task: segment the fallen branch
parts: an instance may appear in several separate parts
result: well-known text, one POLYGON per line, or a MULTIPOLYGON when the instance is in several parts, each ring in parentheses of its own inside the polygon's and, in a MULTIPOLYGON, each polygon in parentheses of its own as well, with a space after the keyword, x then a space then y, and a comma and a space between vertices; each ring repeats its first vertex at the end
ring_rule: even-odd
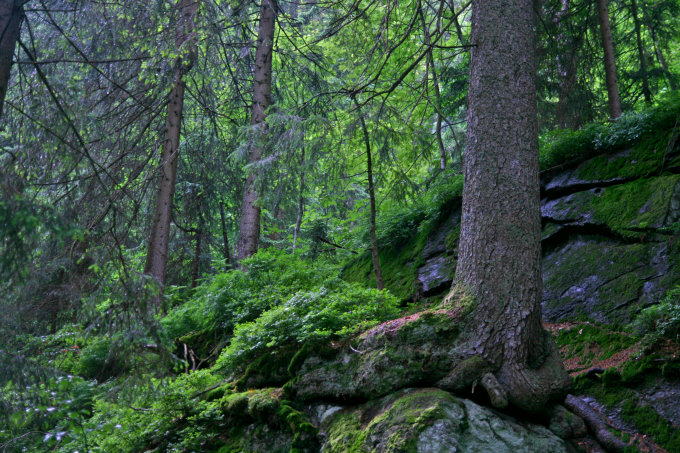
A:
POLYGON ((320 241, 329 245, 333 246, 333 247, 342 249, 347 250, 354 254, 358 254, 357 252, 335 243, 323 237, 317 235, 316 238, 320 241))

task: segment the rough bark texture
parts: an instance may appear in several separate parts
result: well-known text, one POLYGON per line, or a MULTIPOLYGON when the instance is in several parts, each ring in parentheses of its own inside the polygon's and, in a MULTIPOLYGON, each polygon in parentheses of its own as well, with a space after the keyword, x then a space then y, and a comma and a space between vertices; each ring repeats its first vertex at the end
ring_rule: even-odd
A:
POLYGON ((621 109, 616 70, 615 56, 608 11, 607 0, 597 0, 598 6, 598 14, 600 25, 601 36, 604 54, 604 61, 610 118, 615 119, 621 116, 621 109))
MULTIPOLYGON (((271 103, 272 53, 276 14, 276 7, 272 0, 262 0, 256 48, 255 65, 253 77, 253 102, 251 120, 251 125, 262 134, 266 133, 266 112, 271 103)), ((258 202, 258 195, 256 185, 256 172, 252 170, 245 181, 241 211, 240 232, 238 246, 238 259, 241 260, 250 256, 257 252, 259 240, 261 211, 258 202)), ((253 164, 260 160, 262 154, 262 150, 259 144, 255 143, 250 146, 248 156, 249 163, 253 164)))
POLYGON ((454 286, 473 296, 476 306, 468 318, 462 351, 467 357, 479 356, 491 364, 500 385, 507 394, 509 403, 526 410, 540 411, 549 399, 562 395, 568 381, 554 342, 542 328, 540 306, 542 292, 540 234, 539 174, 532 0, 472 0, 471 71, 470 75, 467 142, 464 164, 464 187, 460 246, 454 286))
POLYGON ((631 12, 634 23, 638 55, 640 66, 640 76, 642 85, 642 89, 645 101, 650 106, 652 101, 651 91, 649 85, 647 72, 648 74, 647 64, 641 34, 641 24, 638 15, 637 0, 631 0, 631 12))
POLYGON ((7 91, 13 60, 14 51, 19 37, 22 22, 24 18, 23 0, 1 0, 0 3, 0 119, 2 116, 4 102, 7 91))
MULTIPOLYGON (((191 56, 187 57, 179 57, 175 63, 175 70, 173 84, 169 97, 160 164, 161 170, 156 205, 148 248, 144 273, 154 278, 159 285, 162 293, 166 280, 166 274, 169 236, 176 176, 185 85, 183 77, 191 65, 191 56)), ((179 0, 179 22, 177 27, 176 42, 179 49, 189 40, 193 40, 193 26, 198 7, 198 2, 191 0, 179 0)), ((190 54, 195 43, 190 41, 190 54)))
POLYGON ((375 228, 376 222, 376 211, 375 194, 373 174, 372 163, 372 157, 370 143, 370 138, 365 120, 362 114, 358 101, 354 98, 355 103, 359 117, 365 144, 367 164, 367 176, 369 197, 370 209, 369 228, 371 247, 371 252, 373 267, 376 278, 376 286, 378 290, 382 290, 384 286, 379 257, 379 252, 375 228))

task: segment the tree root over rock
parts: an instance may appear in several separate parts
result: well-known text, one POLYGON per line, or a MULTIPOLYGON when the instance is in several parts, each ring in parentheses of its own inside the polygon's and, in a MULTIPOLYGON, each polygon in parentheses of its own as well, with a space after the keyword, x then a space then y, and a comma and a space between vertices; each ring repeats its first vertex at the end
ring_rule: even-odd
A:
POLYGON ((613 451, 618 453, 622 451, 629 445, 617 437, 609 430, 614 428, 607 425, 599 414, 584 401, 570 394, 566 398, 564 404, 567 408, 584 420, 599 443, 609 451, 613 451))

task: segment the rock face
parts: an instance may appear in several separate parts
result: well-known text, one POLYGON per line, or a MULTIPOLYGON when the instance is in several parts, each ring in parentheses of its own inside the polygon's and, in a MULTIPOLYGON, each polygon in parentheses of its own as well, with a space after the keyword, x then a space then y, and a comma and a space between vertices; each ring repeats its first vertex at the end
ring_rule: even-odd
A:
POLYGON ((520 422, 510 417, 481 406, 469 400, 456 398, 443 390, 425 388, 403 390, 357 407, 346 408, 332 415, 321 425, 322 452, 415 452, 422 453, 477 452, 516 453, 527 452, 569 452, 569 446, 545 427, 520 422))
MULTIPOLYGON (((621 327, 628 324, 641 309, 658 302, 668 290, 680 282, 680 147, 677 143, 674 149, 665 150, 666 141, 655 137, 612 155, 601 155, 571 166, 546 172, 542 175, 543 265, 544 282, 543 313, 546 321, 555 322, 591 320, 621 327)), ((452 207, 451 212, 427 237, 424 245, 416 258, 407 264, 414 267, 411 297, 415 299, 440 294, 450 288, 455 268, 460 211, 460 200, 454 200, 457 205, 452 207)))

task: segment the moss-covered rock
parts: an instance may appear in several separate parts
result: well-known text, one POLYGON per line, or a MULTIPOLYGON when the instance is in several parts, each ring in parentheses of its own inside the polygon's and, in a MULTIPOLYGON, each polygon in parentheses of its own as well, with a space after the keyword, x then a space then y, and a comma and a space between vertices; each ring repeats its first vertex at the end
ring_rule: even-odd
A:
POLYGON ((403 387, 418 385, 431 385, 446 376, 454 364, 461 361, 460 355, 454 347, 460 328, 456 321, 461 312, 451 309, 442 308, 429 310, 384 323, 366 332, 352 343, 338 346, 333 357, 312 354, 304 360, 297 374, 284 388, 289 397, 304 400, 324 399, 347 400, 367 400, 382 396, 403 387))
POLYGON ((544 318, 552 322, 559 321, 590 320, 607 324, 622 326, 631 322, 636 314, 644 307, 658 302, 663 295, 680 277, 678 258, 678 245, 674 241, 625 244, 602 237, 595 236, 575 239, 550 251, 544 258, 544 281, 543 312, 544 318))
POLYGON ((237 393, 227 393, 220 399, 220 407, 225 417, 227 430, 220 438, 222 444, 217 451, 225 453, 230 452, 264 452, 268 453, 281 452, 291 453, 314 452, 319 451, 317 429, 311 424, 309 418, 301 411, 297 409, 288 401, 281 399, 281 389, 271 388, 237 393))
POLYGON ((544 427, 520 423, 509 417, 478 405, 472 401, 459 399, 444 391, 437 389, 426 388, 417 390, 407 389, 352 409, 347 409, 336 413, 321 427, 324 434, 323 452, 472 452, 565 452, 570 450, 566 444, 544 427))

